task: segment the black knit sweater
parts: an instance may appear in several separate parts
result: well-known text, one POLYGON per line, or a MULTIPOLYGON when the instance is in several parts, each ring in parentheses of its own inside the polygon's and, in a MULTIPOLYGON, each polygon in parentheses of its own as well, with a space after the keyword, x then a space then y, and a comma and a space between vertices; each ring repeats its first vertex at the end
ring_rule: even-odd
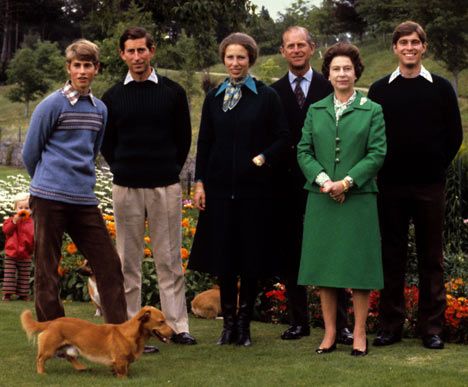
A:
POLYGON ((433 83, 420 76, 413 78, 405 78, 399 76, 389 84, 389 75, 375 82, 371 87, 368 94, 369 98, 382 105, 386 125, 387 147, 387 154, 384 165, 379 174, 379 182, 397 184, 418 183, 427 184, 445 181, 445 171, 459 149, 462 139, 462 128, 457 99, 451 84, 445 79, 432 73, 433 83))
POLYGON ((109 116, 101 152, 108 163, 114 176, 113 182, 119 185, 136 188, 150 188, 169 185, 179 181, 179 174, 188 154, 191 142, 191 128, 189 111, 186 94, 181 86, 165 77, 158 75, 158 85, 151 81, 137 82, 133 81, 125 85, 120 81, 105 93, 102 99, 108 108, 109 116))

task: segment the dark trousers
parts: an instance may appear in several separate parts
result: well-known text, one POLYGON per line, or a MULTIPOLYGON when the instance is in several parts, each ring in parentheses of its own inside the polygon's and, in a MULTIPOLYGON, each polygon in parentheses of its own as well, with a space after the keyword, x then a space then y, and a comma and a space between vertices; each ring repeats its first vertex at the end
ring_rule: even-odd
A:
POLYGON ((34 253, 35 265, 35 304, 38 321, 52 320, 64 316, 64 308, 60 299, 58 267, 61 253, 63 234, 68 233, 80 251, 88 261, 96 277, 97 288, 100 295, 104 320, 108 323, 121 323, 127 320, 126 306, 123 283, 123 277, 120 260, 107 230, 100 211, 97 206, 77 205, 33 197, 31 197, 31 207, 35 224, 35 249, 34 253))
POLYGON ((445 199, 443 183, 420 185, 394 185, 388 184, 380 184, 378 201, 382 242, 382 253, 384 276, 384 288, 381 293, 380 304, 380 321, 382 330, 393 333, 400 334, 402 330, 405 318, 404 281, 407 258, 408 236, 408 231, 410 220, 414 222, 418 263, 419 285, 418 320, 419 334, 426 335, 440 334, 442 330, 446 301, 443 272, 443 238, 442 240, 445 199))

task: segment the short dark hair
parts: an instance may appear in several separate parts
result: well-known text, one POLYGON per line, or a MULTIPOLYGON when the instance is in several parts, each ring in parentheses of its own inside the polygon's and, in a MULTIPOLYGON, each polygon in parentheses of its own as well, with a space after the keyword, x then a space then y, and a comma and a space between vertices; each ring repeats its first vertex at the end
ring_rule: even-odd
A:
POLYGON ((342 42, 338 42, 327 49, 326 53, 325 51, 322 67, 322 72, 325 78, 329 79, 330 64, 336 56, 342 56, 349 57, 353 64, 355 73, 357 80, 360 78, 364 69, 364 66, 361 59, 359 49, 355 45, 348 43, 342 42))
POLYGON ((304 33, 305 34, 307 43, 312 47, 314 46, 314 42, 311 34, 307 28, 300 26, 290 26, 284 30, 282 34, 282 37, 281 46, 284 47, 284 35, 287 33, 294 31, 300 31, 304 33))
POLYGON ((122 52, 125 48, 125 42, 128 40, 132 40, 144 38, 146 39, 146 45, 148 49, 154 48, 155 44, 154 39, 151 34, 146 31, 143 27, 129 27, 124 31, 119 40, 119 47, 122 52))
POLYGON ((224 63, 224 58, 226 49, 228 45, 237 44, 243 46, 247 50, 249 57, 249 66, 252 66, 255 62, 258 56, 258 47, 256 41, 250 36, 244 33, 236 32, 229 35, 223 39, 219 46, 219 54, 222 62, 224 63))
POLYGON ((398 25, 395 29, 392 36, 392 45, 396 45, 398 41, 402 36, 406 36, 411 34, 416 31, 422 43, 426 43, 427 39, 427 35, 421 25, 413 21, 409 20, 398 25))

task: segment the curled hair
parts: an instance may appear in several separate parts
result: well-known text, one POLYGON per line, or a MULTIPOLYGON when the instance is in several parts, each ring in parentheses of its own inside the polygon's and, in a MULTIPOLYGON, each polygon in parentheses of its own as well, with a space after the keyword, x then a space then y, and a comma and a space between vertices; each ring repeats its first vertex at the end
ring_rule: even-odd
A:
POLYGON ((329 79, 330 68, 330 64, 335 57, 340 56, 344 56, 349 58, 353 64, 354 69, 356 77, 356 82, 360 77, 364 69, 364 65, 363 64, 360 56, 359 49, 355 46, 349 43, 342 42, 338 42, 327 49, 326 53, 325 51, 322 67, 322 72, 325 78, 329 79))
POLYGON ((399 39, 403 36, 411 35, 415 31, 423 44, 427 42, 427 36, 424 30, 421 25, 413 21, 405 21, 397 26, 394 31, 392 37, 392 45, 396 45, 399 39))
POLYGON ((258 56, 258 47, 256 41, 250 36, 244 33, 237 32, 229 35, 223 39, 219 46, 219 54, 222 62, 224 63, 224 58, 226 49, 228 45, 237 44, 243 46, 247 50, 249 58, 249 66, 252 66, 255 62, 258 56))
POLYGON ((142 27, 128 27, 119 38, 119 47, 122 52, 125 48, 125 42, 128 40, 134 40, 138 39, 145 38, 147 48, 149 49, 154 48, 155 44, 153 36, 142 27))
POLYGON ((73 42, 66 48, 65 53, 67 63, 70 63, 74 60, 87 61, 91 62, 96 66, 99 62, 99 49, 97 45, 85 39, 80 39, 73 42))

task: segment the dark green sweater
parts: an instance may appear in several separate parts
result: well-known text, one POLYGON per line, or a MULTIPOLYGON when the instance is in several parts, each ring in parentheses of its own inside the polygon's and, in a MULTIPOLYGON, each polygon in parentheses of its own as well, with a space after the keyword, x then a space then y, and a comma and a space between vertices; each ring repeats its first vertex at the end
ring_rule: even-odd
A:
POLYGON ((105 93, 102 99, 107 106, 109 115, 104 139, 101 152, 108 163, 114 176, 113 182, 118 185, 136 188, 151 188, 170 185, 179 181, 179 174, 189 152, 191 141, 191 128, 189 111, 186 94, 181 86, 165 77, 158 75, 158 85, 151 81, 137 82, 133 81, 125 85, 120 81, 105 93))
POLYGON ((462 125, 456 96, 450 83, 445 79, 432 73, 433 83, 420 76, 413 78, 405 78, 399 76, 389 84, 389 75, 375 82, 369 90, 368 97, 382 106, 385 120, 387 143, 387 155, 383 166, 379 173, 379 182, 397 184, 415 183, 430 184, 444 181, 446 169, 458 151, 462 140, 462 125))

